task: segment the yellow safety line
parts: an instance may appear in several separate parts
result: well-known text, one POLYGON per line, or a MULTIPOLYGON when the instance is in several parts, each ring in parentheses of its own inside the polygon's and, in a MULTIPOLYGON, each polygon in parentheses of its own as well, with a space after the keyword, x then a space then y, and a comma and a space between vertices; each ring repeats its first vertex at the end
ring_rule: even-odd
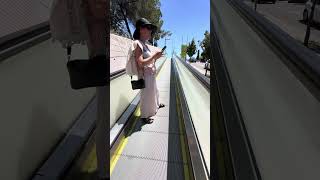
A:
MULTIPOLYGON (((120 157, 120 155, 122 152, 128 141, 128 138, 129 136, 125 137, 121 137, 121 139, 119 145, 116 150, 111 159, 110 164, 110 177, 120 157)), ((133 129, 134 128, 138 118, 135 118, 133 125, 130 128, 130 130, 128 134, 130 135, 133 129)), ((136 111, 137 115, 135 116, 138 117, 140 116, 140 107, 138 107, 138 109, 136 111)), ((163 68, 164 64, 162 66, 162 67, 156 77, 157 80, 160 74, 163 70, 163 68)), ((166 59, 165 62, 163 62, 166 63, 166 59)))
MULTIPOLYGON (((180 143, 182 151, 182 155, 183 161, 185 164, 183 166, 184 172, 184 176, 186 180, 189 180, 190 178, 189 170, 186 151, 185 140, 183 136, 182 123, 182 117, 180 113, 181 113, 180 103, 180 99, 179 94, 180 94, 178 89, 177 87, 176 92, 177 109, 178 115, 179 126, 180 136, 180 143)), ((175 81, 176 83, 174 84, 177 84, 179 82, 175 81)))
MULTIPOLYGON (((122 136, 118 147, 117 148, 114 154, 111 159, 110 166, 110 175, 111 175, 113 171, 116 164, 120 157, 120 155, 122 152, 128 141, 128 138, 129 136, 126 137, 122 136)), ((131 134, 137 122, 137 120, 140 115, 140 108, 139 106, 135 113, 135 117, 133 125, 132 125, 128 134, 129 135, 131 134)))
POLYGON ((90 173, 95 171, 97 167, 96 164, 96 160, 95 156, 96 146, 94 145, 85 161, 84 162, 81 168, 81 172, 86 172, 90 173))

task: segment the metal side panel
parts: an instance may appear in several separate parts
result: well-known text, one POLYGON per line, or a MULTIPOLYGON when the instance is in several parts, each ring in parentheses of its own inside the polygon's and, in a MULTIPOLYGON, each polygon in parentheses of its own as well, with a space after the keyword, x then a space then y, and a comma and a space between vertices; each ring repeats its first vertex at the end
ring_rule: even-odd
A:
POLYGON ((184 66, 182 62, 176 59, 177 71, 180 78, 182 85, 182 89, 184 93, 186 98, 187 104, 195 131, 199 142, 206 166, 209 172, 210 170, 210 93, 206 87, 198 80, 186 66, 184 66))
MULTIPOLYGON (((204 158, 204 154, 200 146, 201 146, 199 139, 196 132, 196 128, 193 122, 195 117, 191 117, 191 110, 188 104, 188 100, 187 100, 184 87, 186 83, 182 83, 181 79, 182 74, 180 73, 181 69, 179 71, 178 59, 175 59, 174 64, 175 66, 174 71, 176 79, 177 91, 177 101, 179 107, 181 107, 181 116, 183 120, 184 127, 186 140, 185 139, 186 144, 189 154, 188 158, 189 162, 188 164, 191 170, 192 167, 192 175, 193 179, 198 180, 202 180, 209 179, 208 167, 205 163, 204 158)), ((196 101, 201 101, 201 98, 192 98, 198 100, 196 101)), ((197 109, 202 109, 204 106, 199 107, 198 105, 197 109)), ((199 92, 195 94, 200 94, 203 92, 199 91, 199 92)), ((188 92, 191 89, 187 89, 188 92)), ((187 69, 183 71, 188 71, 187 69)), ((197 88, 192 88, 195 89, 197 88)))

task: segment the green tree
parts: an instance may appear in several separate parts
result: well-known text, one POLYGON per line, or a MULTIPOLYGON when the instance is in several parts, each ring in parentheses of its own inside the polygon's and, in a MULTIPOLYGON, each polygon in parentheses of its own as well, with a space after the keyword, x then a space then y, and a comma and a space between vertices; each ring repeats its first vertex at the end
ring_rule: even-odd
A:
POLYGON ((196 45, 194 40, 193 38, 190 44, 189 42, 189 45, 187 47, 187 53, 190 58, 196 53, 196 45))
POLYGON ((202 51, 201 55, 203 59, 210 59, 210 33, 207 31, 205 31, 204 36, 205 36, 203 40, 201 41, 200 45, 202 49, 202 51))
MULTIPOLYGON (((134 26, 136 21, 142 17, 148 19, 152 23, 158 27, 158 31, 154 35, 154 41, 157 42, 161 38, 168 37, 166 36, 171 36, 171 32, 162 29, 163 22, 162 18, 162 14, 160 9, 161 5, 160 0, 111 0, 111 10, 110 8, 111 16, 111 27, 112 31, 125 36, 130 37, 128 30, 126 26, 123 13, 127 19, 128 23, 134 26)), ((133 32, 130 33, 133 34, 133 32)))
POLYGON ((116 1, 118 0, 111 0, 110 3, 110 29, 111 33, 113 33, 126 37, 131 38, 125 24, 125 16, 127 16, 125 8, 126 9, 128 5, 129 6, 128 2, 126 2, 122 0, 116 1), (127 6, 125 7, 122 12, 120 6, 122 3, 127 6), (124 16, 123 14, 124 12, 124 16))
POLYGON ((187 45, 181 45, 181 51, 180 55, 182 59, 185 59, 186 58, 187 50, 187 45))

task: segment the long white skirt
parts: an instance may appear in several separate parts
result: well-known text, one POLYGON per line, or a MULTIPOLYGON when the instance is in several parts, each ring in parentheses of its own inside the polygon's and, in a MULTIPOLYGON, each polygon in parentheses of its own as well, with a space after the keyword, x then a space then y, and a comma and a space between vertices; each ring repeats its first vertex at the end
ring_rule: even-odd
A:
POLYGON ((159 93, 156 82, 155 74, 151 73, 145 73, 144 77, 145 83, 145 88, 141 90, 140 109, 141 107, 141 118, 148 118, 152 116, 156 115, 159 105, 159 93))

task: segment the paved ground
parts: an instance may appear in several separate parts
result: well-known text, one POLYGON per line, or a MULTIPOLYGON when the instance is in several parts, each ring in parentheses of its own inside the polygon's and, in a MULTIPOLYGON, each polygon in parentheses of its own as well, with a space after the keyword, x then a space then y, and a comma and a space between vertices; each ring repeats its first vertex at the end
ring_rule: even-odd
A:
MULTIPOLYGON (((288 3, 288 1, 278 1, 274 4, 266 3, 257 5, 257 11, 270 21, 292 36, 292 37, 301 42, 305 41, 304 40, 306 29, 306 25, 301 21, 303 16, 302 16, 305 5, 296 3, 288 3)), ((317 24, 311 28, 310 40, 320 44, 320 29, 317 24)), ((254 3, 248 0, 244 0, 246 4, 251 7, 254 7, 254 3)))
MULTIPOLYGON (((190 63, 189 62, 188 60, 187 63, 188 63, 195 69, 201 73, 201 74, 205 74, 204 64, 206 64, 201 62, 190 63)), ((210 71, 207 72, 207 77, 211 78, 210 77, 210 71)))

